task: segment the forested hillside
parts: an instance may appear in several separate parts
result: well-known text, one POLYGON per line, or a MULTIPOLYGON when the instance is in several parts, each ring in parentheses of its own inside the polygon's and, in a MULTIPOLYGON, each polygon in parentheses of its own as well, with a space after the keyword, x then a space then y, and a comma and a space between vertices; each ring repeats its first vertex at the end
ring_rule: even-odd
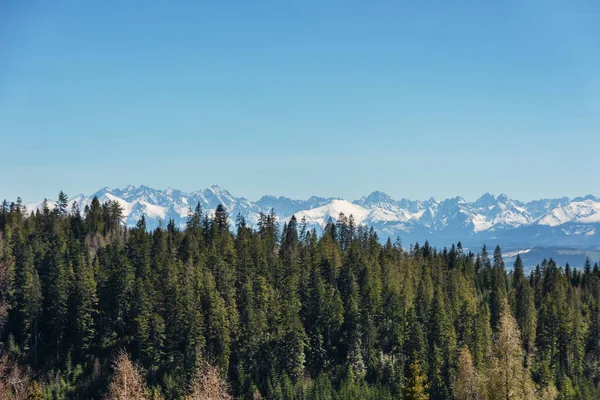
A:
POLYGON ((231 218, 221 205, 211 218, 198 207, 190 211, 185 230, 170 223, 149 233, 142 217, 135 228, 124 228, 119 203, 94 200, 80 212, 67 212, 67 196, 61 194, 57 208, 44 207, 30 215, 19 202, 0 208, 0 398, 76 399, 226 399, 229 395, 241 399, 588 399, 600 398, 600 268, 588 262, 582 271, 544 261, 526 277, 520 259, 506 269, 499 248, 489 254, 485 247, 477 254, 463 250, 460 242, 444 250, 417 244, 404 248, 389 239, 383 246, 372 228, 355 225, 352 217, 340 215, 336 224, 329 220, 321 235, 294 218, 280 227, 274 213, 260 216, 258 226, 249 226, 241 216, 231 218))

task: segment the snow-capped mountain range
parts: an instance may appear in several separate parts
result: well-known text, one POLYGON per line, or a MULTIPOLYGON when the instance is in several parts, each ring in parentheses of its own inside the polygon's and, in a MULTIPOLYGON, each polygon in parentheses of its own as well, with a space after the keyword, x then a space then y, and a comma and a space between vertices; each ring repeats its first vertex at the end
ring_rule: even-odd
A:
MULTIPOLYGON (((381 239, 400 237, 404 243, 422 242, 426 239, 436 245, 445 245, 459 240, 472 246, 491 241, 514 246, 555 246, 598 247, 600 243, 600 199, 591 195, 575 198, 544 199, 525 203, 508 197, 503 194, 497 196, 487 193, 472 203, 458 197, 442 200, 431 199, 423 201, 404 199, 397 200, 381 192, 374 192, 367 196, 353 201, 337 198, 312 197, 306 200, 295 200, 284 197, 265 196, 254 202, 242 197, 236 197, 223 188, 215 185, 205 189, 187 193, 176 189, 157 190, 143 185, 138 187, 130 185, 122 189, 104 188, 88 196, 79 195, 69 200, 69 204, 76 202, 82 212, 95 196, 102 202, 111 200, 119 202, 123 206, 126 226, 134 226, 141 215, 145 215, 148 227, 152 229, 172 219, 182 228, 185 224, 189 210, 200 203, 204 211, 211 212, 221 203, 226 207, 233 221, 239 212, 249 224, 257 224, 260 212, 267 213, 273 208, 281 222, 288 221, 294 214, 299 221, 304 218, 309 227, 320 230, 330 217, 335 221, 339 214, 352 215, 357 223, 374 227, 381 239)), ((31 212, 41 207, 42 202, 25 204, 31 212)))

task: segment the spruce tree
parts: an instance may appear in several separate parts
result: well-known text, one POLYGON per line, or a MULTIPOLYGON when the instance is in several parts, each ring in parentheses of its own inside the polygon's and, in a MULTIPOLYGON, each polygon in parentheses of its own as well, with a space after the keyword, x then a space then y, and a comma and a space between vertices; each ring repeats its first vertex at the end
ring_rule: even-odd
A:
POLYGON ((57 203, 58 208, 58 212, 59 216, 63 216, 66 215, 68 207, 68 196, 62 191, 61 190, 58 196, 58 205, 57 203))
POLYGON ((535 344, 535 339, 537 319, 534 301, 533 290, 524 275, 523 270, 523 262, 518 254, 514 264, 513 283, 513 287, 515 292, 516 310, 516 317, 518 324, 523 336, 523 343, 527 352, 532 352, 535 344))
POLYGON ((19 314, 19 319, 21 322, 21 329, 20 336, 23 349, 28 356, 30 356, 35 365, 38 361, 38 345, 40 330, 40 319, 43 315, 42 304, 42 290, 39 276, 33 264, 33 256, 30 248, 26 248, 24 254, 24 258, 21 265, 17 267, 16 288, 16 297, 19 314))
POLYGON ((427 400, 430 398, 427 392, 428 387, 426 375, 422 373, 421 368, 417 354, 413 353, 413 362, 410 364, 408 377, 406 381, 403 392, 405 400, 427 400))

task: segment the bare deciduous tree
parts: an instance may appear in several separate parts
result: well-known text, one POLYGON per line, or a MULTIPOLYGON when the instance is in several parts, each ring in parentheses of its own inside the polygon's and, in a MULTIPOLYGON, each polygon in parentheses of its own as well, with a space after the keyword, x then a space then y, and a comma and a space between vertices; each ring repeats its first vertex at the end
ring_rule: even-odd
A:
POLYGON ((487 373, 488 393, 490 400, 532 399, 552 399, 556 397, 556 391, 551 387, 536 391, 536 388, 530 373, 524 366, 524 360, 525 352, 522 346, 522 336, 516 321, 512 314, 506 300, 503 305, 500 317, 498 331, 495 339, 493 356, 487 373))
POLYGON ((220 375, 218 368, 206 363, 198 369, 190 385, 189 394, 186 398, 186 400, 233 400, 232 396, 229 395, 227 385, 220 375))
POLYGON ((0 231, 0 333, 2 333, 5 324, 7 319, 10 306, 8 299, 8 294, 11 289, 12 281, 11 277, 12 273, 12 269, 8 261, 5 259, 3 251, 4 246, 3 241, 3 236, 0 231))
POLYGON ((22 368, 15 359, 5 354, 0 359, 0 399, 13 400, 24 400, 29 399, 32 393, 32 389, 37 388, 38 384, 32 385, 31 376, 28 369, 22 368))
POLYGON ((105 400, 146 400, 150 398, 150 392, 139 369, 130 359, 128 355, 125 351, 120 351, 113 364, 114 372, 110 382, 108 394, 106 395, 105 400))
POLYGON ((478 400, 482 399, 479 388, 479 382, 480 380, 477 372, 474 366, 471 354, 466 344, 461 350, 459 357, 457 373, 454 394, 456 400, 478 400))

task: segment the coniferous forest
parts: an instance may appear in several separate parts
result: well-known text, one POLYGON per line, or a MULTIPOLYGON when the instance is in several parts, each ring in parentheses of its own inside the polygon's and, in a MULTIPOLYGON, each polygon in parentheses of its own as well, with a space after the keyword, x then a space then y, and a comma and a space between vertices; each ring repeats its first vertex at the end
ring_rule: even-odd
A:
POLYGON ((242 217, 230 216, 221 205, 210 216, 199 207, 191 209, 185 230, 172 223, 148 232, 143 216, 135 228, 124 228, 119 203, 95 200, 83 209, 69 206, 63 192, 56 207, 45 206, 31 214, 19 201, 0 208, 0 399, 267 399, 271 400, 382 399, 600 399, 600 269, 589 261, 580 270, 545 259, 532 271, 526 273, 520 259, 505 267, 500 248, 469 251, 459 243, 440 250, 426 243, 409 245, 378 237, 371 228, 355 225, 352 216, 340 215, 336 222, 330 220, 319 234, 294 218, 280 225, 274 214, 262 215, 257 226, 249 226, 242 217))

